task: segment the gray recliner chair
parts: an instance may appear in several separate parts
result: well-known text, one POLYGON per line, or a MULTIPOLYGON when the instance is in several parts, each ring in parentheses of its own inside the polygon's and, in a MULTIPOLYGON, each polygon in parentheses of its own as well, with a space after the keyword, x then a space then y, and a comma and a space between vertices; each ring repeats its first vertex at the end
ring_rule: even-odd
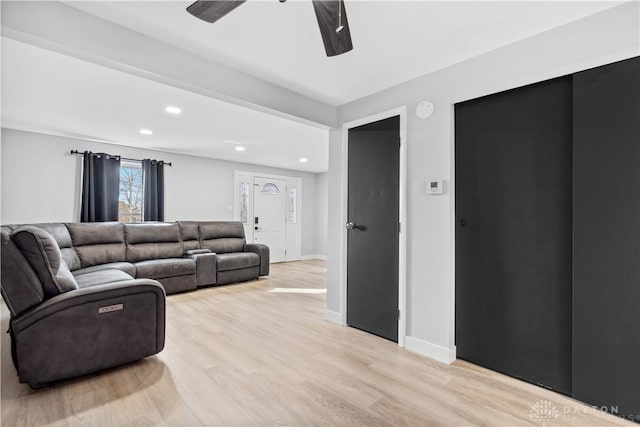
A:
POLYGON ((89 286, 81 287, 70 271, 58 245, 51 235, 40 228, 25 226, 12 230, 3 226, 1 230, 1 289, 3 298, 11 313, 10 328, 13 361, 21 382, 38 388, 56 381, 91 373, 141 359, 159 352, 164 348, 165 334, 165 291, 157 281, 149 279, 134 279, 126 273, 116 270, 104 270, 104 280, 94 279, 89 286))

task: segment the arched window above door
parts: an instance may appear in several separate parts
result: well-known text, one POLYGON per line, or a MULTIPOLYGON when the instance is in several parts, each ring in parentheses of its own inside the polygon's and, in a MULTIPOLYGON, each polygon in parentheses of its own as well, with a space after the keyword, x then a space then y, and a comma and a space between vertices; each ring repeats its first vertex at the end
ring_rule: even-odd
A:
POLYGON ((262 188, 261 193, 265 193, 276 194, 280 193, 278 186, 272 183, 265 183, 262 188))

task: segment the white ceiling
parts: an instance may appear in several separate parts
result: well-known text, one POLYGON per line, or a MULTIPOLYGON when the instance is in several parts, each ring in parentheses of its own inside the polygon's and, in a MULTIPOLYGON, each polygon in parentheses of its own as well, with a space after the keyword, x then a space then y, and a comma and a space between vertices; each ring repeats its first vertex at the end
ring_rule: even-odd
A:
POLYGON ((354 51, 332 58, 326 58, 311 1, 305 0, 280 3, 276 0, 262 1, 251 0, 214 24, 208 24, 193 17, 185 11, 190 1, 99 1, 65 2, 74 7, 173 45, 330 104, 340 105, 436 70, 622 3, 618 1, 466 1, 368 1, 346 0, 346 6, 354 47, 354 51))
POLYGON ((328 131, 189 92, 2 37, 2 126, 11 128, 100 141, 130 146, 313 172, 328 171, 328 131), (168 104, 182 108, 182 114, 173 117, 163 110, 168 104), (152 129, 153 135, 145 136, 138 133, 141 128, 152 129), (234 149, 240 144, 247 149, 241 153, 234 149), (301 157, 308 158, 308 163, 298 162, 301 157))
MULTIPOLYGON (((184 10, 192 1, 98 1, 64 2, 76 8, 186 50, 330 104, 340 105, 405 81, 622 3, 618 1, 466 1, 369 1, 345 0, 354 46, 354 51, 332 58, 326 58, 311 1, 307 0, 285 2, 251 0, 214 24, 208 24, 193 17, 184 10)), ((131 146, 311 172, 325 172, 328 168, 328 131, 197 94, 8 39, 2 38, 2 123, 4 127, 89 139, 131 146), (178 105, 184 112, 178 116, 169 116, 163 109, 168 105, 178 105), (153 129, 153 135, 145 136, 138 133, 141 128, 153 129), (235 151, 236 144, 247 148, 244 152, 235 151), (306 164, 298 162, 301 157, 310 159, 306 164)))

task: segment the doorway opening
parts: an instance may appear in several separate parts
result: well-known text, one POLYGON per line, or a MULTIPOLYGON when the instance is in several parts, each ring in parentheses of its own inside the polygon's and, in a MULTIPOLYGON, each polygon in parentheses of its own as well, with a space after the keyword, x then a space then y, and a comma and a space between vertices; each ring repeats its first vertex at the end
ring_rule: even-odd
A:
POLYGON ((301 260, 302 212, 301 206, 302 188, 301 178, 296 177, 261 174, 253 172, 235 171, 234 178, 234 219, 243 223, 247 242, 265 243, 270 249, 270 259, 271 263, 301 260))

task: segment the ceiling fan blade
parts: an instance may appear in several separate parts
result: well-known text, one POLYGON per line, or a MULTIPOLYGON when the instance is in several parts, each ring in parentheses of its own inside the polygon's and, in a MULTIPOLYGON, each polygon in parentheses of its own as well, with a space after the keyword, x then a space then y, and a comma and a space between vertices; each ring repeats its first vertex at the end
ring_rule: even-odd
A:
POLYGON ((186 10, 192 15, 209 23, 214 23, 247 1, 245 0, 199 0, 188 6, 186 10))
POLYGON ((322 37, 326 53, 328 57, 339 55, 352 50, 353 48, 346 12, 344 1, 332 0, 313 0, 313 4, 318 23, 322 37), (343 27, 341 31, 336 31, 340 24, 343 27), (341 10, 341 16, 339 19, 339 7, 341 10))

